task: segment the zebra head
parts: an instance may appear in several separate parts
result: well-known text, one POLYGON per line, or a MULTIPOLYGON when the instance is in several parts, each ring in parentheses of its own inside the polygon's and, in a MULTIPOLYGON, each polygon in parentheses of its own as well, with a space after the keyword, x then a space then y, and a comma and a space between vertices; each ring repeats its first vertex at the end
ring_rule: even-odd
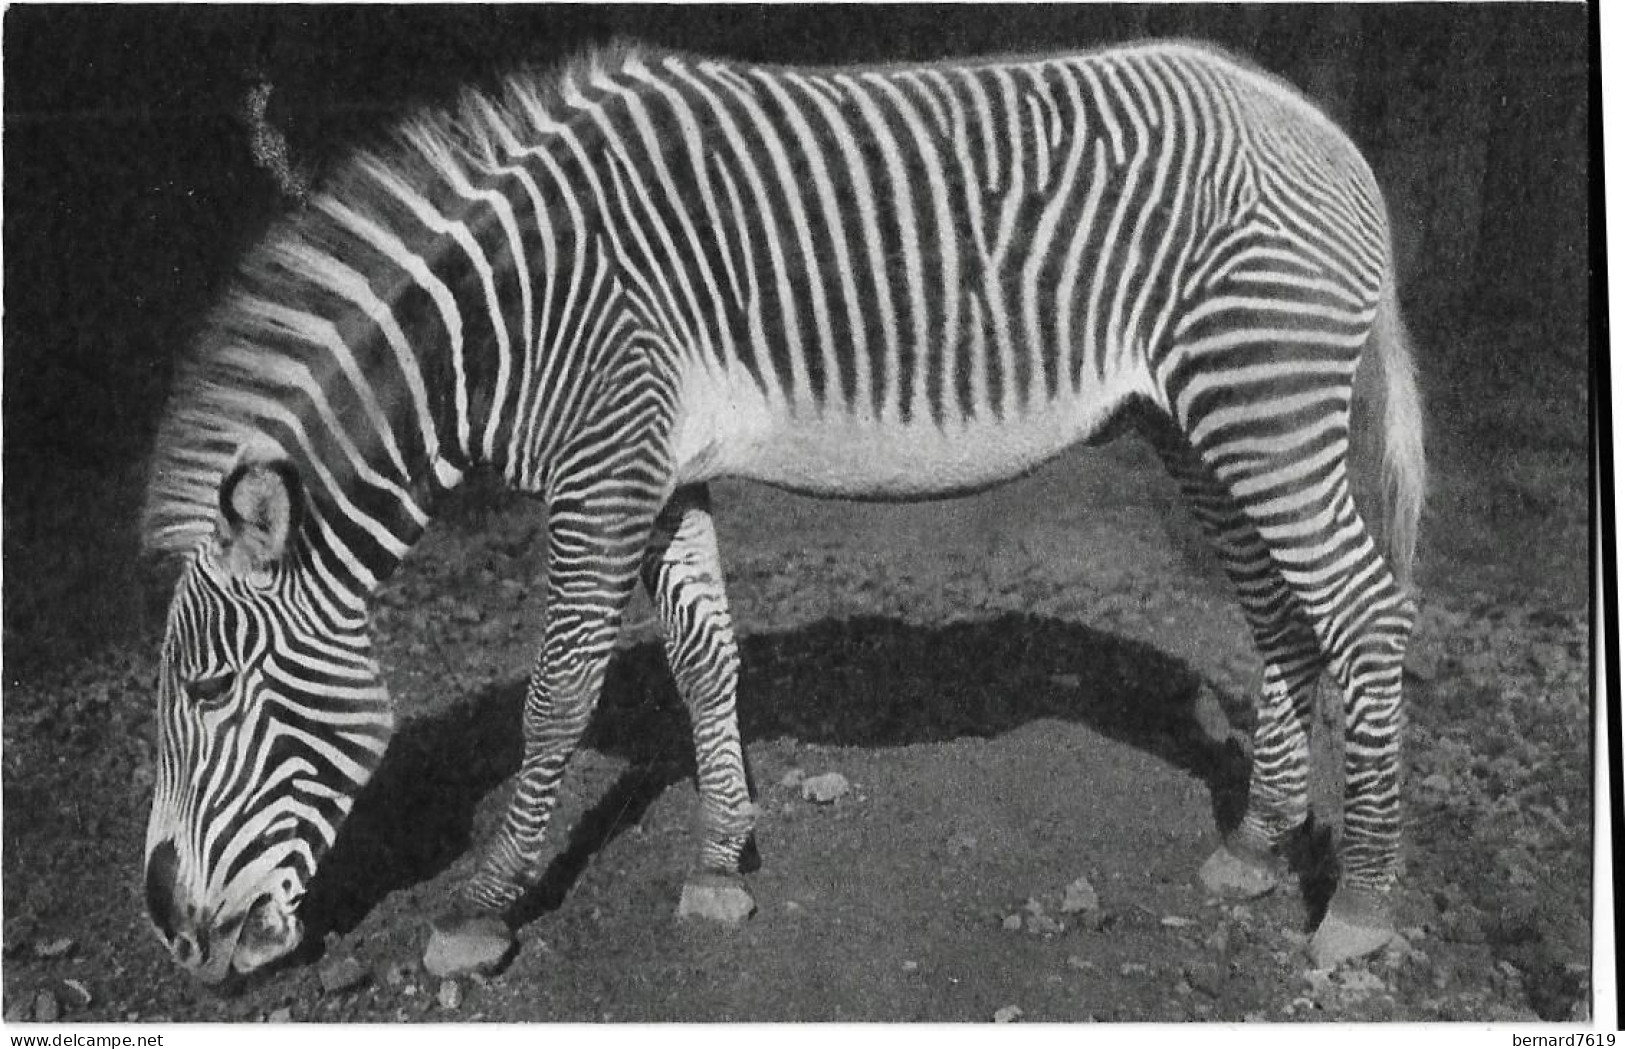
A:
POLYGON ((311 545, 321 530, 301 527, 305 500, 297 471, 285 459, 237 464, 221 482, 215 531, 188 563, 176 587, 163 645, 158 690, 158 772, 146 843, 145 892, 150 919, 177 962, 205 982, 217 983, 233 972, 248 973, 292 951, 304 933, 298 910, 308 881, 363 785, 378 765, 393 725, 390 708, 357 602, 337 591, 332 571, 319 571, 311 545))

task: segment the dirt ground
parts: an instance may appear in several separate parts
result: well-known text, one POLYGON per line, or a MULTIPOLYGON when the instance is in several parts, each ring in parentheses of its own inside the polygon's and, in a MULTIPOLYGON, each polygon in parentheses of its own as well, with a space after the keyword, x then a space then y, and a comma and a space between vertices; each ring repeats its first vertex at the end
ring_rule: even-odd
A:
POLYGON ((811 502, 755 486, 720 485, 715 500, 744 660, 740 718, 761 807, 755 917, 733 933, 674 920, 696 812, 684 720, 644 606, 639 605, 587 746, 571 769, 555 825, 559 856, 526 907, 517 957, 502 975, 445 988, 417 965, 428 928, 500 815, 518 756, 517 711, 541 616, 540 514, 530 504, 475 498, 435 531, 381 597, 376 633, 404 726, 306 902, 313 942, 300 958, 226 996, 193 985, 166 957, 144 921, 138 878, 152 767, 154 640, 88 649, 81 662, 7 683, 4 708, 4 1008, 7 1019, 130 1020, 949 1020, 1567 1020, 1589 1009, 1591 776, 1587 441, 1583 342, 1531 364, 1536 331, 1439 337, 1425 363, 1436 477, 1421 560, 1425 607, 1409 667, 1408 832, 1399 918, 1404 938, 1385 954, 1334 972, 1309 971, 1301 946, 1333 883, 1325 861, 1336 824, 1336 774, 1317 776, 1317 821, 1297 852, 1301 887, 1241 906, 1207 899, 1193 876, 1244 795, 1248 704, 1260 670, 1227 587, 1148 451, 1131 441, 1067 456, 1028 480, 964 501, 896 507, 811 502), (843 774, 852 791, 828 806, 801 799, 796 772, 843 774), (1097 910, 1065 912, 1065 890, 1082 877, 1096 890, 1097 910), (365 976, 357 987, 327 991, 339 963, 354 958, 365 976))

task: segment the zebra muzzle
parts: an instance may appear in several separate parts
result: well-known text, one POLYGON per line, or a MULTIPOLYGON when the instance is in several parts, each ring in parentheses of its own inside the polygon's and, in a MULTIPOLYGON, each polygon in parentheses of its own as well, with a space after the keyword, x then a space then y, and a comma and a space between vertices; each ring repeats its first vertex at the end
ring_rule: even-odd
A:
POLYGON ((232 959, 233 968, 239 973, 246 974, 255 971, 293 951, 301 942, 303 935, 303 924, 288 905, 275 895, 268 894, 259 898, 249 910, 243 922, 232 959))

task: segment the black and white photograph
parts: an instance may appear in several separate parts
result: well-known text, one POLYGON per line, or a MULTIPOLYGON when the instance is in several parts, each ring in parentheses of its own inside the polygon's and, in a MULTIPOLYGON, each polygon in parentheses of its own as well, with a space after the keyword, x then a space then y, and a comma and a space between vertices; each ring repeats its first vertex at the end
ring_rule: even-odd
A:
POLYGON ((1617 1025, 1604 704, 1603 564, 1613 564, 1596 11, 1585 3, 1075 4, 12 5, 4 11, 3 738, 3 1023, 13 1035, 96 1023, 135 1037, 195 1024, 1205 1024, 1516 1024, 1567 1035, 1617 1025))

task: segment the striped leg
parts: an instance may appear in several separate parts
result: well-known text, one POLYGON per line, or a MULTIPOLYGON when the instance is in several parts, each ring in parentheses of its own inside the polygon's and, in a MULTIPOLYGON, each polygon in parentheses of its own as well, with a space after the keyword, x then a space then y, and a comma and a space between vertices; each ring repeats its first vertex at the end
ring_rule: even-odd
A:
POLYGON ((681 490, 660 515, 643 562, 642 577, 659 615, 672 672, 691 717, 702 822, 696 867, 683 894, 678 914, 735 922, 747 917, 755 908, 739 877, 740 858, 751 833, 756 813, 749 794, 736 713, 739 656, 728 609, 708 491, 700 486, 681 490))
POLYGON ((1239 597, 1265 667, 1254 735, 1247 808, 1241 821, 1200 870, 1202 883, 1216 895, 1247 898, 1273 891, 1278 882, 1276 855, 1289 833, 1304 823, 1308 815, 1309 727, 1317 679, 1325 665, 1317 639, 1273 564, 1256 529, 1179 434, 1160 427, 1153 435, 1153 443, 1216 551, 1239 597))
POLYGON ((1210 438, 1198 444, 1201 457, 1250 520, 1299 607, 1303 609, 1345 699, 1345 785, 1341 883, 1310 947, 1316 964, 1329 965, 1376 950, 1391 938, 1393 928, 1388 896, 1397 874, 1400 814, 1401 673, 1404 652, 1414 619, 1414 606, 1402 592, 1356 510, 1348 482, 1346 429, 1309 427, 1310 436, 1276 427, 1266 417, 1232 436, 1225 425, 1193 428, 1210 438))
POLYGON ((655 416, 634 387, 623 404, 609 404, 560 457, 557 472, 548 493, 547 557, 548 573, 544 639, 528 688, 523 714, 524 751, 516 787, 502 825, 465 890, 466 901, 485 914, 504 910, 541 876, 545 834, 563 772, 576 749, 594 711, 656 515, 668 496, 661 452, 664 428, 644 421, 655 416))

